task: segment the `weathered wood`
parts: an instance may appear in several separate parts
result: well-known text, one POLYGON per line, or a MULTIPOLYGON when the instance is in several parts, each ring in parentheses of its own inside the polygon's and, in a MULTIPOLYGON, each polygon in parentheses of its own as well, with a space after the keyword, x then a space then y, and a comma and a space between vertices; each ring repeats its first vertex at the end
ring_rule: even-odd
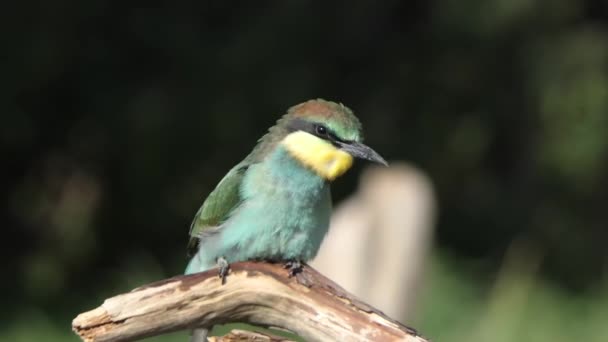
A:
POLYGON ((293 342, 293 341, 282 337, 266 333, 254 332, 236 329, 234 329, 227 334, 223 336, 217 337, 209 337, 209 342, 293 342))
POLYGON ((85 341, 130 341, 174 331, 209 326, 231 322, 245 322, 262 326, 280 327, 294 332, 309 341, 404 341, 419 342, 428 341, 414 331, 348 294, 336 284, 308 266, 294 278, 289 278, 288 273, 281 265, 261 262, 233 263, 226 283, 222 286, 216 270, 185 276, 180 276, 164 280, 137 288, 130 292, 106 299, 100 307, 79 315, 72 322, 73 330, 85 341))

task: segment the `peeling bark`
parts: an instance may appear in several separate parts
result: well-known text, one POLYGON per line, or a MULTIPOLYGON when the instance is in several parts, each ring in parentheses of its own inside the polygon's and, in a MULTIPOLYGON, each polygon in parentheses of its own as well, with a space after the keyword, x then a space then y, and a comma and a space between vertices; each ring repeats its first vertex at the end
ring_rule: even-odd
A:
POLYGON ((339 286, 310 267, 305 265, 297 277, 290 278, 287 271, 280 265, 261 262, 233 263, 226 284, 222 285, 216 270, 171 278, 139 287, 130 292, 106 299, 100 307, 78 315, 72 322, 73 330, 85 341, 130 341, 180 330, 211 326, 231 322, 244 322, 267 327, 271 326, 290 330, 309 341, 402 341, 421 342, 428 341, 412 330, 352 296, 339 286))

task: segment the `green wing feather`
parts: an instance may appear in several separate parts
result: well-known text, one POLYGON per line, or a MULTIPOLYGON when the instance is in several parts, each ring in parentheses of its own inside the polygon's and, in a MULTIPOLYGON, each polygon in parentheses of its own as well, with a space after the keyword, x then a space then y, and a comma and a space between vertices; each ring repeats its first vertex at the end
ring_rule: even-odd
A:
POLYGON ((229 171, 207 198, 197 213, 190 227, 190 239, 188 245, 188 254, 191 258, 198 250, 199 242, 201 234, 206 230, 218 226, 226 220, 234 209, 240 204, 241 200, 240 188, 245 174, 249 166, 261 162, 273 149, 277 144, 289 131, 279 124, 287 117, 284 116, 260 139, 254 149, 244 160, 229 171))
POLYGON ((222 223, 229 217, 232 210, 238 206, 241 201, 240 188, 245 173, 248 167, 248 164, 239 164, 232 169, 228 173, 219 183, 213 191, 209 195, 196 214, 190 228, 190 238, 187 249, 189 257, 193 256, 197 251, 201 234, 206 230, 210 228, 216 227, 222 223))

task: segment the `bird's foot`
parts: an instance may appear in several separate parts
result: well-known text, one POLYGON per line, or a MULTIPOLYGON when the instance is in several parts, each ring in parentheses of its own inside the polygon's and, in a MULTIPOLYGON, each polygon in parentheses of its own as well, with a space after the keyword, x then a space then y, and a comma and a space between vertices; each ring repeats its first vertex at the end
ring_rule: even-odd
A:
POLYGON ((297 274, 302 272, 302 263, 298 260, 288 260, 284 265, 283 267, 289 271, 289 278, 290 278, 297 275, 297 274))
POLYGON ((221 280, 223 286, 226 282, 226 278, 229 272, 230 266, 227 260, 223 257, 219 257, 216 262, 219 269, 218 275, 221 280))

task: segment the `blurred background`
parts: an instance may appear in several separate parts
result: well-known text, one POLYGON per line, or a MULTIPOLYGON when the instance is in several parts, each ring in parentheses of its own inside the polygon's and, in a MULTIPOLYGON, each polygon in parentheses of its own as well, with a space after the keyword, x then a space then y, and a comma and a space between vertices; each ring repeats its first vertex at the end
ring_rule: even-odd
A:
MULTIPOLYGON (((99 305, 103 299, 142 284, 181 273, 185 267, 188 226, 200 204, 225 173, 251 150, 259 137, 291 106, 314 97, 340 101, 354 110, 364 124, 367 143, 391 161, 405 160, 433 183, 437 214, 415 306, 404 321, 435 341, 606 341, 608 337, 608 268, 606 204, 608 200, 608 2, 596 0, 299 1, 177 1, 122 2, 105 0, 24 1, 6 3, 0 13, 2 29, 0 149, 3 163, 0 254, 2 258, 0 341, 78 341, 69 329, 74 315, 99 305)), ((334 202, 338 205, 356 190, 366 164, 361 163, 333 185, 334 202)), ((158 341, 185 341, 186 332, 154 339, 158 341)))

